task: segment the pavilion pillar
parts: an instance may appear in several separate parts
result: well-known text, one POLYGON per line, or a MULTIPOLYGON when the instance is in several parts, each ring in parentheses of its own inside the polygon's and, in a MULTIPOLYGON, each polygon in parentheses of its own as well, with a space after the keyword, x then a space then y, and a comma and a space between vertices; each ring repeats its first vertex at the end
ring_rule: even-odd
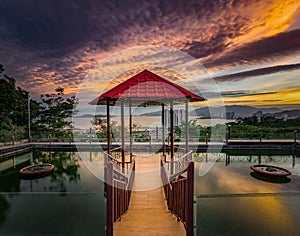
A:
POLYGON ((108 97, 106 102, 107 108, 107 153, 110 154, 110 103, 109 105, 110 101, 108 97))
POLYGON ((132 151, 133 147, 132 149, 133 145, 133 141, 132 126, 132 103, 130 98, 129 101, 129 124, 130 140, 130 162, 132 162, 132 157, 133 149, 132 151))
POLYGON ((162 106, 162 141, 163 155, 165 162, 166 160, 166 154, 165 139, 165 107, 164 109, 165 105, 163 103, 162 106))
POLYGON ((170 136, 171 148, 170 152, 171 156, 171 174, 173 174, 174 165, 173 160, 174 162, 174 110, 173 105, 174 107, 173 100, 171 100, 170 103, 170 136))
POLYGON ((122 98, 121 103, 121 144, 122 150, 121 148, 122 160, 122 168, 124 172, 125 170, 125 141, 125 134, 124 130, 125 132, 124 117, 124 101, 122 98))
POLYGON ((185 108, 185 138, 186 154, 189 150, 189 132, 188 117, 188 111, 189 113, 188 106, 188 99, 186 99, 185 108))

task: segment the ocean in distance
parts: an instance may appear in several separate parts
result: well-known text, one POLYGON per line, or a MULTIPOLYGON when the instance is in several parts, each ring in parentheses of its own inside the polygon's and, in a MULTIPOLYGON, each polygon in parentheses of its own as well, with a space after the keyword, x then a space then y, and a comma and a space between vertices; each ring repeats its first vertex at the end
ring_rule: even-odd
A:
MULTIPOLYGON (((144 128, 148 128, 153 129, 151 128, 161 127, 161 116, 133 116, 132 119, 133 124, 135 124, 139 126, 137 127, 144 128)), ((235 120, 219 119, 200 119, 197 117, 189 117, 189 120, 197 120, 197 124, 203 126, 201 127, 206 127, 213 126, 217 124, 224 124, 229 122, 233 122, 235 120)), ((93 119, 92 117, 74 117, 73 119, 74 123, 74 127, 78 129, 88 129, 92 127, 92 123, 91 123, 93 119)), ((112 121, 116 121, 119 126, 121 123, 121 118, 119 117, 112 117, 111 119, 112 121)), ((128 126, 129 122, 129 118, 130 117, 126 116, 124 117, 125 121, 125 126, 128 126)), ((176 124, 176 119, 175 122, 176 124)))

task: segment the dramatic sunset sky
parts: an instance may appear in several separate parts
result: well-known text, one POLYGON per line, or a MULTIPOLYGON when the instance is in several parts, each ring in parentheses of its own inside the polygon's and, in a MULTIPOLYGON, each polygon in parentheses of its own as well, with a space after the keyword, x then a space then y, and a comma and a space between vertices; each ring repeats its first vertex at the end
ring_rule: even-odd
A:
POLYGON ((67 94, 76 94, 78 87, 90 70, 109 55, 131 47, 149 45, 171 47, 189 54, 201 63, 218 85, 226 105, 239 104, 259 106, 264 105, 274 106, 287 104, 296 106, 300 104, 300 0, 227 0, 154 0, 148 1, 126 0, 111 1, 95 0, 2 0, 0 6, 0 64, 4 65, 7 74, 16 78, 18 86, 30 91, 31 95, 36 98, 43 93, 51 93, 59 86, 64 87, 67 94))

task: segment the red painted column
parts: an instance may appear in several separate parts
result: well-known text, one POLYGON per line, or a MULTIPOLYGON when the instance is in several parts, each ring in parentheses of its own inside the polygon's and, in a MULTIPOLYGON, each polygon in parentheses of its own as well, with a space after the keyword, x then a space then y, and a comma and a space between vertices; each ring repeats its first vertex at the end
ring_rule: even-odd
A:
POLYGON ((173 100, 171 100, 170 103, 170 133, 171 149, 171 174, 173 174, 174 166, 174 162, 173 164, 174 158, 174 115, 173 100))
POLYGON ((188 99, 186 100, 185 109, 185 124, 186 122, 185 127, 185 138, 186 152, 190 151, 189 150, 189 132, 188 117, 188 99))
POLYGON ((194 231, 194 224, 193 220, 194 210, 194 162, 191 162, 188 167, 187 174, 187 192, 188 190, 186 201, 186 225, 187 226, 186 231, 186 235, 188 236, 192 236, 194 231))
POLYGON ((129 122, 130 138, 130 162, 132 162, 133 148, 133 140, 132 125, 132 103, 130 98, 129 103, 129 122))
POLYGON ((166 162, 166 154, 165 139, 165 111, 164 106, 166 105, 162 104, 162 138, 163 156, 165 159, 166 162))
POLYGON ((114 196, 113 189, 113 165, 110 161, 108 164, 107 162, 107 169, 106 176, 107 174, 106 182, 107 187, 106 194, 106 217, 106 235, 109 236, 113 236, 113 218, 114 216, 113 211, 114 207, 113 205, 114 201, 113 194, 114 196))
POLYGON ((108 97, 106 103, 107 101, 107 153, 110 154, 110 108, 109 99, 108 97))
POLYGON ((122 153, 122 168, 124 174, 125 172, 125 133, 124 116, 124 101, 122 98, 121 103, 121 137, 122 153))

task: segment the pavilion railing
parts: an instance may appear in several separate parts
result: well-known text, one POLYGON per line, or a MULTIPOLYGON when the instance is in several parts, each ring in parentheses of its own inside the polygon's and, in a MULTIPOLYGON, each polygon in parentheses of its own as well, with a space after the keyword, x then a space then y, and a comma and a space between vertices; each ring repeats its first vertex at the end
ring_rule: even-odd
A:
POLYGON ((105 163, 106 169, 106 199, 107 197, 106 205, 107 209, 106 210, 106 221, 107 219, 106 228, 106 236, 113 236, 113 223, 122 218, 121 217, 128 209, 131 197, 131 193, 132 191, 135 174, 135 160, 133 159, 130 166, 128 164, 128 168, 124 168, 127 170, 122 169, 122 163, 115 159, 111 154, 105 153, 106 165, 105 163))
POLYGON ((110 160, 111 161, 116 165, 116 169, 117 168, 124 173, 126 173, 130 167, 130 165, 133 163, 130 161, 130 157, 129 155, 125 155, 127 154, 125 150, 121 147, 118 147, 110 150, 110 154, 105 153, 106 157, 106 160, 110 160), (122 155, 126 156, 124 162, 122 162, 122 155))
POLYGON ((186 231, 186 235, 190 236, 193 235, 194 229, 193 214, 194 216, 194 164, 191 160, 191 152, 187 152, 180 160, 167 163, 163 160, 161 160, 161 177, 164 184, 164 191, 168 207, 171 213, 175 215, 178 221, 182 221, 185 227, 186 231), (176 168, 173 169, 177 171, 171 174, 170 172, 172 164, 175 164, 176 168))
POLYGON ((165 160, 165 164, 170 174, 170 176, 172 179, 176 177, 180 174, 180 171, 182 171, 184 172, 190 162, 191 162, 192 158, 192 151, 190 151, 184 154, 179 155, 180 158, 176 158, 176 156, 175 156, 174 160, 165 160))

